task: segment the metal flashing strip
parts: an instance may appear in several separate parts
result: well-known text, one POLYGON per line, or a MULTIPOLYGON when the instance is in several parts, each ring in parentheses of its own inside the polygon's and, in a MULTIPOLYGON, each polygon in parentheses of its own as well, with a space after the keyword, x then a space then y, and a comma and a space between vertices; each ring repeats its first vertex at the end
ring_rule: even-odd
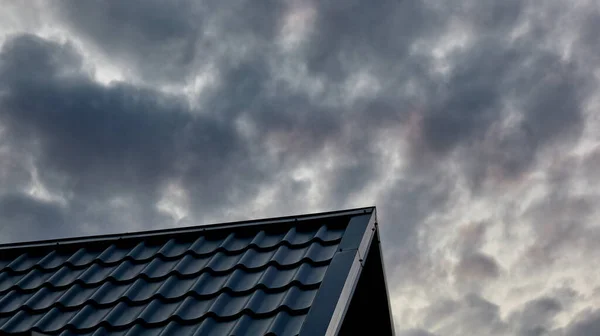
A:
POLYGON ((362 271, 364 258, 374 236, 376 216, 374 209, 371 214, 355 216, 351 219, 337 251, 333 258, 310 311, 302 327, 300 336, 327 335, 336 335, 340 329, 362 271))
POLYGON ((364 261, 368 250, 372 241, 373 236, 376 230, 377 218, 376 209, 371 214, 358 216, 352 218, 349 223, 343 238, 340 244, 340 251, 353 250, 358 250, 361 265, 364 265, 364 261))
POLYGON ((325 335, 328 336, 333 336, 337 335, 342 325, 344 318, 349 306, 362 271, 362 265, 358 253, 355 253, 347 279, 343 287, 336 305, 325 335))
POLYGON ((374 243, 379 244, 378 253, 380 254, 381 262, 381 271, 385 289, 387 300, 389 316, 390 321, 392 321, 391 326, 392 336, 396 335, 395 334, 395 328, 389 292, 387 281, 387 275, 385 269, 385 261, 383 257, 383 254, 381 246, 381 242, 379 232, 378 227, 375 231, 375 239, 374 243))

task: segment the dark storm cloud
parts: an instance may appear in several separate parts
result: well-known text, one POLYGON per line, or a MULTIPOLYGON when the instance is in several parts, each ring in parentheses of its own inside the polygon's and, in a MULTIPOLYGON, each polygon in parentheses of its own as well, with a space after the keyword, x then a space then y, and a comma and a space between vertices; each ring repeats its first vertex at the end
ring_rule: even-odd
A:
POLYGON ((484 39, 474 43, 472 47, 465 50, 463 55, 456 55, 456 64, 443 88, 440 89, 442 97, 425 111, 422 128, 423 139, 431 150, 438 153, 445 153, 460 144, 476 137, 483 137, 493 122, 499 119, 502 106, 500 101, 503 97, 499 87, 508 64, 514 63, 515 54, 513 50, 499 50, 495 47, 502 42, 484 39), (497 78, 493 82, 491 78, 497 78))
MULTIPOLYGON (((298 1, 293 3, 314 8, 315 23, 304 42, 291 52, 281 51, 276 42, 289 4, 257 1, 170 1, 77 1, 47 2, 54 21, 85 53, 68 43, 58 43, 28 33, 8 38, 0 52, 0 204, 6 208, 0 215, 11 240, 138 229, 175 223, 155 209, 164 187, 175 182, 189 194, 191 213, 182 223, 199 224, 205 216, 221 217, 257 199, 260 190, 274 188, 267 205, 247 216, 280 215, 309 211, 309 189, 319 187, 323 210, 342 207, 380 180, 385 184, 371 196, 378 205, 391 290, 407 285, 432 286, 450 275, 469 280, 455 283, 461 294, 501 280, 497 256, 480 254, 491 222, 471 225, 450 249, 461 258, 456 269, 446 270, 423 242, 428 229, 445 229, 440 222, 427 220, 453 211, 466 179, 466 193, 476 198, 523 182, 548 149, 563 149, 579 138, 585 126, 584 108, 596 88, 593 77, 598 60, 598 11, 585 11, 580 24, 563 25, 562 16, 569 12, 568 3, 529 4, 523 1, 465 0, 446 3, 406 1, 298 1), (166 84, 188 83, 209 68, 216 80, 191 99, 160 92, 166 84), (94 81, 86 62, 94 63, 96 56, 122 70, 125 81, 104 85, 94 81), (63 198, 66 204, 41 200, 24 193, 36 179, 63 198), (353 95, 345 88, 364 72, 377 82, 353 95), (553 45, 563 37, 562 27, 575 37, 571 58, 553 45), (290 172, 307 165, 317 174, 315 179, 296 179, 290 172), (462 33, 468 37, 440 59, 435 55, 444 45, 456 42, 462 33), (391 171, 388 154, 401 157, 403 167, 391 171), (378 141, 383 134, 390 138, 383 151, 378 141), (248 127, 250 136, 239 129, 240 123, 248 127), (464 286, 464 282, 480 282, 480 286, 464 286)), ((593 198, 568 192, 576 162, 566 162, 552 178, 552 197, 534 202, 525 212, 526 225, 511 207, 507 226, 531 225, 535 241, 522 259, 531 273, 540 273, 552 265, 552 257, 581 247, 592 252, 598 232, 580 224, 593 220, 593 198)), ((409 335, 472 335, 542 334, 552 329, 552 316, 566 307, 541 298, 517 309, 506 322, 500 316, 501 302, 490 302, 478 293, 451 300, 432 298, 421 330, 403 331, 409 335)), ((586 336, 596 330, 597 314, 591 313, 568 325, 569 336, 586 336)), ((588 181, 597 181, 598 156, 591 155, 580 169, 588 181)))
POLYGON ((159 81, 164 80, 178 82, 185 81, 195 74, 197 68, 218 58, 219 62, 228 60, 235 56, 236 48, 248 46, 254 48, 260 40, 270 41, 274 36, 281 5, 274 2, 239 2, 226 4, 219 1, 198 1, 180 0, 172 2, 154 1, 63 1, 57 4, 58 16, 112 60, 134 71, 136 75, 146 80, 159 81), (227 40, 222 39, 223 35, 235 37, 227 40))
POLYGON ((422 266, 428 263, 427 259, 429 256, 423 249, 416 238, 420 224, 430 216, 444 212, 447 207, 456 186, 456 182, 444 175, 442 171, 432 171, 424 170, 423 172, 411 174, 411 178, 400 178, 385 190, 379 197, 380 201, 378 213, 379 219, 382 223, 391 223, 386 226, 382 226, 382 236, 387 237, 388 244, 394 246, 388 252, 391 257, 392 262, 386 266, 389 274, 394 278, 397 283, 421 283, 431 278, 431 274, 436 271, 422 266))
POLYGON ((422 125, 422 139, 429 149, 443 155, 459 146, 469 149, 460 154, 464 157, 465 171, 470 177, 475 188, 492 174, 499 174, 501 178, 513 178, 525 171, 535 162, 537 154, 544 146, 554 144, 555 140, 576 139, 582 129, 583 123, 581 102, 588 92, 583 69, 560 60, 559 56, 537 49, 535 41, 522 41, 523 45, 500 39, 481 37, 468 48, 454 56, 455 66, 451 72, 440 100, 425 112, 422 125), (513 104, 521 116, 519 121, 510 125, 502 124, 508 116, 508 104, 513 104))
MULTIPOLYGON (((577 136, 582 128, 581 105, 586 93, 585 69, 560 59, 559 55, 541 47, 550 36, 540 35, 541 19, 526 16, 524 2, 464 1, 460 6, 409 2, 383 1, 376 6, 358 1, 339 3, 305 1, 317 12, 315 26, 305 46, 298 50, 296 56, 307 65, 308 74, 324 79, 325 93, 314 100, 304 92, 287 88, 285 83, 273 83, 273 65, 286 58, 273 45, 286 6, 265 6, 243 1, 225 5, 182 1, 167 5, 155 1, 141 7, 135 2, 111 2, 65 3, 59 10, 59 17, 116 60, 121 57, 144 78, 182 78, 192 75, 200 62, 210 62, 220 75, 222 84, 209 95, 205 105, 211 112, 224 118, 243 113, 249 114, 266 138, 278 136, 303 157, 320 149, 327 140, 341 137, 342 125, 352 125, 364 133, 365 141, 384 123, 404 123, 415 106, 422 113, 421 134, 414 145, 442 156, 461 147, 465 171, 475 189, 489 177, 514 178, 528 170, 542 148, 567 135, 577 136), (434 75, 430 49, 414 49, 420 43, 431 44, 457 19, 462 20, 466 30, 481 33, 447 58, 451 70, 447 76, 434 75), (391 83, 379 94, 348 107, 321 104, 326 99, 336 98, 342 86, 357 70, 370 69, 381 82, 391 83), (506 37, 522 20, 529 20, 533 29, 513 41, 506 37), (502 126, 510 102, 523 115, 516 125, 502 126), (416 94, 407 92, 409 80, 416 89, 416 94), (237 46, 246 51, 237 53, 228 47, 237 46), (216 61, 213 56, 224 52, 224 57, 216 61), (342 118, 350 109, 353 119, 342 118), (267 87, 278 87, 274 93, 267 87)), ((354 165, 339 167, 360 182, 376 173, 369 164, 354 165)), ((334 187, 332 197, 342 197, 353 191, 334 187)), ((561 13, 553 8, 549 15, 553 18, 561 13)), ((361 153, 368 153, 369 145, 359 147, 361 153)))
POLYGON ((600 332, 600 310, 596 310, 592 311, 587 311, 582 313, 570 324, 566 328, 565 336, 589 336, 598 335, 600 332))
POLYGON ((591 57, 590 61, 596 61, 600 60, 597 52, 600 50, 600 42, 597 38, 597 32, 600 28, 600 9, 594 8, 586 12, 581 21, 583 22, 582 29, 579 36, 579 41, 580 45, 585 46, 584 51, 593 51, 586 55, 587 57, 591 57))
POLYGON ((120 195, 133 195, 147 217, 157 216, 153 206, 158 199, 160 188, 171 178, 180 178, 206 212, 211 205, 223 204, 229 197, 229 185, 236 184, 236 190, 242 199, 252 183, 253 164, 248 164, 247 148, 231 124, 193 114, 180 100, 149 89, 139 88, 124 84, 105 86, 95 83, 83 70, 80 56, 72 47, 55 43, 30 35, 14 36, 4 44, 0 57, 0 89, 2 93, 0 119, 15 144, 27 145, 34 156, 41 179, 51 187, 74 193, 74 202, 88 203, 101 202, 120 195))
POLYGON ((559 301, 553 298, 547 297, 542 297, 526 302, 521 310, 512 314, 508 319, 510 322, 515 333, 520 336, 529 336, 546 335, 549 331, 553 330, 553 318, 562 311, 563 307, 559 301))
POLYGON ((15 136, 22 136, 22 141, 36 137, 41 138, 41 152, 49 168, 55 168, 66 172, 69 176, 90 174, 102 181, 101 175, 116 173, 115 167, 125 168, 116 176, 109 176, 104 183, 140 180, 140 185, 155 179, 163 173, 174 157, 174 131, 182 129, 192 118, 185 114, 181 107, 168 100, 155 99, 157 93, 124 85, 105 87, 95 83, 83 73, 78 55, 69 46, 56 44, 31 35, 17 36, 6 42, 0 56, 2 63, 0 70, 4 95, 2 101, 2 121, 15 136), (126 176, 129 163, 135 165, 135 176, 126 176), (156 110, 162 104, 165 111, 156 110))
MULTIPOLYGON (((178 1, 175 5, 155 2, 142 6, 134 2, 110 2, 90 2, 85 4, 64 2, 59 15, 93 43, 105 49, 121 49, 136 61, 128 67, 148 66, 147 76, 157 76, 178 59, 179 49, 170 45, 170 40, 185 39, 193 34, 192 42, 203 46, 195 50, 194 57, 212 64, 219 73, 222 84, 205 105, 214 114, 238 114, 250 108, 262 130, 288 132, 300 130, 303 140, 307 141, 314 137, 317 142, 326 134, 340 128, 340 118, 347 109, 322 105, 311 101, 305 92, 293 91, 287 83, 276 83, 276 92, 266 92, 266 84, 270 84, 269 63, 284 59, 275 48, 274 41, 284 8, 271 3, 267 5, 258 5, 254 2, 219 3, 178 1), (230 47, 249 47, 248 53, 233 49, 222 55, 221 49, 230 47), (168 50, 168 54, 152 51, 153 49, 168 50), (212 56, 224 56, 215 61, 212 56), (134 13, 141 6, 143 11, 134 13)), ((377 56, 379 48, 390 45, 387 41, 395 34, 383 25, 377 25, 376 31, 364 30, 373 26, 369 23, 380 14, 385 15, 387 22, 401 24, 405 20, 397 20, 392 13, 409 17, 426 10, 409 4, 396 9, 397 3, 388 1, 374 7, 358 2, 337 8, 317 1, 318 23, 309 43, 311 51, 323 53, 323 57, 334 58, 330 63, 338 64, 337 57, 345 53, 350 48, 364 47, 365 56, 377 56), (358 12, 369 13, 370 19, 355 20, 363 17, 358 12), (373 42, 373 36, 379 36, 374 45, 361 45, 373 42), (336 48, 337 41, 344 43, 343 48, 336 48), (339 38, 340 33, 347 37, 339 38), (379 33, 388 32, 381 37, 379 33)), ((372 112, 387 120, 393 117, 376 106, 394 106, 399 98, 395 98, 390 104, 382 99, 365 102, 358 112, 359 121, 369 121, 364 114, 372 112)), ((345 77, 338 80, 326 72, 327 95, 335 95, 342 81, 356 69, 351 63, 345 71, 345 77)), ((179 65, 175 65, 191 76, 198 67, 196 63, 192 69, 179 65)), ((397 42, 398 46, 406 49, 409 44, 397 42)), ((320 71, 314 70, 309 74, 322 75, 320 71)), ((371 127, 367 124, 363 124, 363 129, 371 127)), ((329 62, 317 62, 324 66, 329 62)))
POLYGON ((316 33, 306 53, 308 67, 313 72, 327 75, 327 77, 337 81, 342 80, 361 64, 372 66, 384 65, 391 60, 399 61, 408 56, 409 48, 416 38, 430 35, 448 20, 443 15, 428 8, 421 2, 401 1, 382 1, 375 5, 359 1, 347 1, 342 4, 323 1, 314 1, 317 8, 318 17, 315 29, 316 33))
POLYGON ((27 153, 17 146, 8 146, 9 138, 6 134, 0 134, 0 143, 4 144, 0 146, 0 162, 3 162, 0 166, 0 184, 3 190, 22 190, 26 188, 28 184, 28 181, 32 179, 32 174, 29 168, 30 165, 28 156, 23 153, 27 153))
POLYGON ((30 240, 37 239, 43 239, 46 237, 53 236, 55 231, 68 232, 70 228, 65 228, 65 218, 68 213, 68 209, 65 209, 58 204, 46 201, 38 200, 24 194, 5 194, 0 196, 0 238, 0 243, 6 243, 12 241, 5 238, 26 237, 30 240))
MULTIPOLYGON (((452 16, 440 14, 446 11, 458 15, 470 14, 466 21, 474 30, 487 29, 495 34, 483 34, 450 58, 452 69, 448 78, 437 78, 427 71, 409 78, 418 82, 425 93, 423 110, 422 137, 418 138, 436 153, 443 154, 458 146, 471 144, 476 139, 483 140, 494 126, 505 118, 505 106, 509 99, 518 99, 525 116, 520 126, 502 131, 490 146, 506 151, 503 158, 484 150, 478 161, 480 165, 492 162, 508 175, 517 174, 526 169, 534 159, 537 146, 572 130, 576 133, 582 125, 578 100, 582 83, 577 81, 581 71, 559 61, 558 56, 538 48, 539 42, 533 39, 537 36, 525 35, 522 40, 511 42, 504 36, 521 17, 523 2, 511 1, 499 5, 494 2, 466 2, 455 9, 430 7, 409 2, 384 1, 378 7, 351 1, 342 5, 319 4, 317 28, 318 34, 312 42, 313 47, 307 56, 309 67, 316 73, 326 73, 328 78, 340 81, 362 65, 383 69, 380 78, 404 75, 402 66, 413 62, 414 55, 407 52, 415 43, 441 33, 452 16), (534 96, 522 98, 520 93, 533 87, 534 96), (554 73, 556 78, 546 79, 546 71, 554 73)), ((474 169, 473 174, 481 174, 483 167, 474 169)), ((424 60, 427 65, 427 55, 419 55, 424 60)), ((395 99, 379 95, 378 99, 395 99)), ((383 118, 392 119, 387 113, 383 118)))

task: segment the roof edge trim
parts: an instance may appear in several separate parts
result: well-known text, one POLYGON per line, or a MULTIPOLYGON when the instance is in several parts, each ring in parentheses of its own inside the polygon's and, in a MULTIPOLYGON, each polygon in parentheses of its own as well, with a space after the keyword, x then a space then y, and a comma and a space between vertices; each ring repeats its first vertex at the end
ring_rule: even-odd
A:
POLYGON ((210 230, 214 230, 252 226, 277 224, 291 222, 306 221, 339 216, 369 214, 375 211, 375 206, 364 207, 342 210, 299 215, 288 216, 249 220, 236 221, 223 223, 171 228, 155 230, 131 232, 112 234, 61 238, 46 240, 28 241, 0 244, 0 251, 17 248, 38 247, 61 245, 61 246, 88 242, 111 241, 116 241, 124 239, 146 238, 168 234, 190 233, 210 230))
MULTIPOLYGON (((358 243, 354 260, 351 268, 341 293, 326 333, 326 335, 336 336, 340 330, 346 314, 348 310, 362 272, 368 251, 376 235, 376 227, 377 219, 376 208, 370 215, 365 227, 362 228, 362 238, 358 243)), ((343 241, 340 243, 340 247, 343 241)))
POLYGON ((375 236, 376 208, 367 216, 357 216, 352 219, 340 244, 339 249, 334 256, 313 303, 317 310, 310 311, 301 329, 300 336, 323 335, 337 335, 341 327, 346 313, 348 309, 362 271, 367 252, 375 236))
POLYGON ((374 238, 376 239, 376 243, 379 245, 378 250, 381 260, 381 269, 383 280, 385 291, 386 293, 389 316, 391 322, 392 336, 396 335, 395 330, 394 318, 393 315, 390 295, 387 279, 386 269, 385 264, 383 253, 381 246, 381 241, 379 232, 379 228, 376 228, 374 238))
POLYGON ((325 334, 327 336, 336 336, 341 328, 345 316, 357 285, 363 269, 362 260, 357 252, 354 256, 348 276, 340 294, 340 298, 335 308, 331 319, 325 334))

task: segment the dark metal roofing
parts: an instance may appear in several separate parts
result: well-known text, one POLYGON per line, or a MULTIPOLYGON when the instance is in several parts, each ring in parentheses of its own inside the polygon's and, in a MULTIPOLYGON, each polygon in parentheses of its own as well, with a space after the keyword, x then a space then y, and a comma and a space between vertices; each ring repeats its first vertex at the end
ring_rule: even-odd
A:
POLYGON ((337 333, 357 282, 362 263, 375 231, 375 209, 371 207, 337 212, 245 222, 113 235, 0 245, 0 333, 28 334, 32 332, 63 335, 81 334, 88 335, 320 335, 337 333))

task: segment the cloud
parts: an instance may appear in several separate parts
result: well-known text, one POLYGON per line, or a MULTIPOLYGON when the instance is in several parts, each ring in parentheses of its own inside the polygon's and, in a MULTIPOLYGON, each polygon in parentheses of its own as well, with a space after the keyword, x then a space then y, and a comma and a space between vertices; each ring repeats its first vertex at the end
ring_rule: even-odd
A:
POLYGON ((79 32, 83 38, 103 54, 122 67, 131 69, 134 75, 144 80, 178 82, 191 80, 197 68, 213 62, 233 62, 238 53, 250 48, 255 48, 262 38, 264 44, 275 36, 281 11, 282 4, 258 5, 247 1, 224 5, 215 1, 199 3, 194 1, 183 0, 169 5, 160 1, 94 1, 83 3, 76 1, 64 1, 55 7, 56 16, 68 27, 79 32), (225 34, 233 37, 225 40, 221 38, 225 34))
POLYGON ((548 334, 553 328, 553 319, 563 308, 560 302, 555 299, 547 297, 541 297, 525 303, 523 309, 512 314, 509 318, 517 335, 530 336, 548 334))
POLYGON ((600 332, 600 312, 596 310, 597 311, 588 311, 581 314, 578 319, 572 322, 566 329, 566 336, 589 336, 597 334, 600 332))
POLYGON ((441 335, 457 335, 461 333, 471 333, 491 335, 516 335, 523 336, 546 335, 563 335, 563 328, 556 328, 556 318, 565 308, 557 298, 545 296, 535 298, 522 304, 505 317, 501 313, 498 305, 476 294, 470 293, 458 299, 447 299, 434 303, 425 309, 425 317, 424 321, 430 329, 441 335))
POLYGON ((583 127, 581 103, 585 89, 582 71, 577 66, 560 60, 558 55, 540 50, 535 41, 521 41, 511 42, 504 39, 482 37, 472 42, 469 48, 453 56, 450 62, 454 62, 454 66, 435 100, 425 112, 420 127, 421 133, 416 144, 441 155, 459 148, 464 148, 461 153, 465 163, 465 169, 476 187, 484 179, 498 175, 503 178, 512 179, 527 171, 536 160, 536 154, 547 144, 552 144, 554 139, 577 138, 583 127), (516 119, 511 110, 515 110, 519 113, 516 119), (545 73, 535 73, 544 69, 545 73), (518 94, 527 91, 527 95, 518 94))
POLYGON ((379 212, 385 260, 397 329, 408 335, 561 335, 586 335, 595 329, 598 281, 591 270, 599 268, 598 227, 594 222, 598 200, 598 95, 599 43, 595 37, 600 17, 592 2, 547 1, 540 5, 521 1, 457 0, 447 3, 428 1, 333 2, 304 0, 270 3, 180 0, 168 5, 158 1, 65 1, 58 3, 39 0, 32 10, 4 1, 0 10, 0 207, 3 241, 135 230, 273 216, 376 204, 379 212))
POLYGON ((227 186, 236 182, 236 192, 243 193, 244 185, 252 188, 250 180, 241 178, 253 174, 252 165, 239 166, 251 159, 249 150, 233 126, 211 118, 196 115, 179 99, 152 90, 120 83, 104 86, 94 82, 82 67, 81 57, 72 46, 49 41, 30 35, 20 35, 12 38, 4 44, 0 57, 0 75, 3 93, 0 119, 12 141, 31 151, 43 182, 51 189, 74 195, 72 201, 86 208, 86 203, 107 202, 114 197, 132 195, 150 217, 158 215, 151 208, 159 199, 162 188, 173 179, 179 179, 200 204, 204 204, 204 211, 230 197, 227 186), (238 182, 229 176, 238 176, 238 182))
POLYGON ((404 330, 399 332, 399 335, 402 336, 435 336, 435 334, 433 334, 424 330, 418 329, 412 329, 408 330, 404 330))
POLYGON ((448 299, 437 302, 430 306, 426 311, 424 322, 432 330, 442 335, 456 335, 468 333, 479 333, 489 335, 505 335, 508 330, 508 326, 500 316, 498 305, 491 302, 478 295, 470 293, 457 300, 448 299))
POLYGON ((474 254, 467 255, 462 258, 456 267, 455 272, 458 277, 473 278, 479 280, 483 280, 487 278, 494 278, 498 276, 500 272, 500 268, 494 258, 480 253, 472 253, 474 254))
POLYGON ((0 231, 3 236, 13 237, 26 236, 31 236, 40 239, 53 235, 53 231, 60 230, 66 232, 71 228, 64 228, 67 211, 58 204, 42 200, 36 199, 27 195, 19 194, 8 194, 0 197, 0 204, 1 222, 0 231))

